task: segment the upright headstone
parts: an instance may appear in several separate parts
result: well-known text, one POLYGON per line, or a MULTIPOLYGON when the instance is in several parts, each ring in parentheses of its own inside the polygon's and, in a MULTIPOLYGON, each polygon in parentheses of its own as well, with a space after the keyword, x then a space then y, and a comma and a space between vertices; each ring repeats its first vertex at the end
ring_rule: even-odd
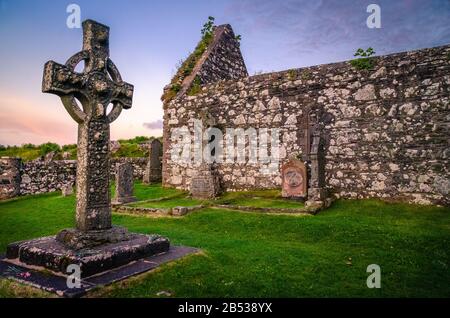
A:
POLYGON ((73 194, 73 184, 71 183, 65 183, 61 188, 62 196, 65 197, 69 196, 73 194))
POLYGON ((14 157, 0 157, 0 199, 8 199, 13 198, 20 195, 20 190, 21 176, 20 172, 21 164, 21 159, 14 157))
POLYGON ((162 151, 162 143, 158 139, 154 139, 151 143, 150 147, 150 151, 149 158, 143 178, 143 183, 149 184, 153 182, 157 182, 161 181, 162 177, 162 163, 161 159, 162 151))
POLYGON ((219 194, 220 190, 220 184, 218 176, 212 164, 202 163, 196 170, 194 175, 191 180, 190 191, 193 198, 198 199, 210 199, 214 198, 219 194))
POLYGON ((319 130, 315 129, 312 134, 312 138, 311 149, 309 156, 311 175, 308 191, 308 199, 307 204, 319 204, 326 203, 328 198, 328 194, 325 188, 325 169, 323 147, 323 141, 319 130))
MULTIPOLYGON (((220 192, 220 181, 217 169, 215 169, 215 159, 210 162, 203 161, 195 170, 191 179, 190 192, 193 198, 202 199, 211 199, 216 197, 220 192)), ((206 107, 199 112, 203 128, 213 128, 216 124, 216 119, 206 107)), ((201 151, 208 153, 213 157, 213 151, 214 147, 212 143, 212 135, 209 135, 207 139, 203 137, 201 145, 201 151)))
POLYGON ((302 199, 306 198, 307 194, 307 172, 306 167, 304 163, 296 159, 291 159, 282 166, 282 197, 302 199))
POLYGON ((42 91, 58 95, 69 114, 78 124, 77 170, 76 185, 77 190, 76 219, 76 228, 63 230, 54 237, 48 237, 9 244, 7 251, 7 259, 18 258, 20 262, 30 265, 43 266, 54 271, 65 272, 68 265, 75 264, 80 265, 83 278, 109 269, 127 264, 140 258, 167 251, 170 244, 168 239, 157 235, 149 235, 130 233, 124 228, 112 227, 111 220, 109 140, 110 142, 110 125, 120 114, 123 108, 128 109, 132 107, 133 86, 122 81, 120 73, 109 57, 109 27, 91 20, 83 21, 83 50, 70 58, 64 65, 51 61, 45 63, 42 91), (75 72, 75 68, 82 60, 86 64, 82 73, 75 72), (107 114, 108 104, 113 104, 112 110, 107 114), (81 102, 82 108, 77 105, 76 98, 81 102))
POLYGON ((133 172, 133 168, 132 164, 128 162, 118 163, 116 166, 116 187, 115 196, 113 204, 122 204, 131 202, 136 201, 136 199, 133 194, 134 184, 133 172))

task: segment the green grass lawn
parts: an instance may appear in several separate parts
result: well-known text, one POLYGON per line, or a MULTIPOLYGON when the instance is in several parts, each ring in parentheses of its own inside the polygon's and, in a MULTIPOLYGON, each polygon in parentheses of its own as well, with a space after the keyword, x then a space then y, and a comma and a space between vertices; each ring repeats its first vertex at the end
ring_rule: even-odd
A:
MULTIPOLYGON (((134 196, 139 200, 151 200, 166 197, 168 198, 183 197, 187 196, 187 192, 179 190, 172 188, 164 188, 159 184, 155 184, 147 185, 142 183, 139 181, 135 183, 134 192, 134 196)), ((115 191, 114 183, 111 188, 111 197, 114 197, 115 191)))
POLYGON ((272 199, 255 197, 253 198, 245 198, 237 200, 225 200, 221 204, 251 207, 256 207, 277 208, 303 208, 305 204, 298 202, 279 199, 272 199))
POLYGON ((201 205, 205 203, 207 203, 207 201, 198 200, 187 198, 174 198, 174 199, 158 201, 154 202, 147 202, 131 204, 129 205, 135 207, 154 208, 172 208, 180 206, 189 207, 201 205))
MULTIPOLYGON (((153 218, 114 214, 113 222, 140 233, 158 233, 169 237, 173 244, 202 248, 203 252, 163 266, 152 272, 90 292, 91 296, 114 297, 155 297, 158 292, 167 291, 174 297, 415 297, 450 297, 450 248, 450 209, 444 208, 386 203, 376 200, 340 201, 315 216, 291 216, 256 213, 243 213, 211 208, 204 209, 180 218, 153 218), (366 285, 368 264, 377 264, 382 267, 381 289, 368 289, 366 285)), ((58 193, 21 198, 0 204, 0 251, 4 251, 8 243, 57 233, 60 229, 73 226, 75 197, 61 197, 58 193)), ((0 297, 50 295, 0 279, 0 297)), ((149 187, 137 184, 136 195, 144 200, 152 196, 167 196, 167 192, 177 190, 163 190, 157 185, 149 187)))
POLYGON ((243 191, 225 193, 217 201, 218 204, 226 205, 245 206, 249 207, 282 208, 303 208, 304 204, 301 202, 281 198, 281 190, 259 190, 257 191, 249 191, 241 192, 243 191))

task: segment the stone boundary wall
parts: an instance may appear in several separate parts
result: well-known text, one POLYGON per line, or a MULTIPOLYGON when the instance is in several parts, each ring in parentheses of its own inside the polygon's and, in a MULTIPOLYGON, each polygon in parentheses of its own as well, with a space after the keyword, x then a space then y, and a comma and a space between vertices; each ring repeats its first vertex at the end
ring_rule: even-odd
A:
MULTIPOLYGON (((17 170, 21 177, 17 179, 20 184, 20 195, 37 194, 56 191, 59 191, 63 185, 70 183, 75 185, 76 177, 76 160, 58 160, 47 162, 40 160, 34 160, 36 161, 22 162, 20 165, 20 169, 17 170)), ((111 161, 111 179, 114 180, 116 163, 121 162, 131 162, 133 166, 134 179, 142 179, 148 159, 149 158, 113 158, 111 161)), ((3 171, 3 166, 0 165, 0 171, 3 171)))
POLYGON ((236 80, 220 81, 202 87, 202 92, 194 96, 182 95, 165 104, 164 129, 163 184, 187 190, 197 164, 178 164, 171 161, 170 152, 175 142, 170 139, 172 129, 187 125, 192 133, 193 119, 201 119, 199 114, 206 113, 212 117, 219 128, 281 128, 281 161, 277 173, 270 175, 262 174, 260 164, 218 164, 217 168, 223 187, 228 190, 237 190, 255 188, 279 188, 281 184, 280 166, 291 156, 302 158, 306 150, 306 128, 312 125, 319 129, 324 140, 326 186, 336 197, 353 198, 380 197, 390 199, 399 199, 422 204, 450 204, 449 192, 450 184, 449 166, 450 146, 449 130, 450 124, 450 45, 383 56, 374 58, 375 66, 373 70, 358 70, 348 62, 335 63, 247 77, 236 80))

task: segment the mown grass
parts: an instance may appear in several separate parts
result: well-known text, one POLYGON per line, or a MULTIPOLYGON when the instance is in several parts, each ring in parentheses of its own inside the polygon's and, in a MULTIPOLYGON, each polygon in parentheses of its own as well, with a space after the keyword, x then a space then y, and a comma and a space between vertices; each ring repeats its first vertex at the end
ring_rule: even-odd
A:
MULTIPOLYGON (((332 207, 315 216, 287 216, 256 213, 243 213, 211 208, 192 213, 182 218, 152 218, 113 214, 113 222, 140 233, 157 233, 170 237, 172 244, 192 246, 202 249, 202 254, 190 256, 179 261, 162 266, 157 270, 138 277, 98 289, 88 296, 107 297, 155 297, 158 292, 167 291, 174 297, 450 297, 449 247, 450 237, 450 212, 449 208, 427 207, 396 203, 387 203, 377 200, 341 200, 334 203, 332 207), (369 289, 366 285, 368 264, 378 264, 381 268, 381 289, 369 289)), ((0 203, 0 251, 4 251, 9 242, 53 234, 74 224, 74 196, 62 197, 57 194, 45 194, 0 203)), ((0 286, 0 297, 16 296, 18 286, 12 287, 3 282, 0 286)), ((147 187, 137 184, 136 194, 140 196, 146 191, 167 193, 158 186, 147 187)), ((42 294, 23 291, 22 295, 36 297, 42 294)))
MULTIPOLYGON (((163 188, 160 184, 156 184, 146 185, 139 181, 135 183, 134 192, 134 196, 139 200, 150 200, 162 198, 173 198, 184 197, 188 195, 187 191, 183 191, 172 188, 163 188)), ((114 185, 112 185, 112 195, 113 197, 115 192, 114 185)))
POLYGON ((282 208, 303 208, 304 204, 301 202, 281 198, 281 190, 256 190, 252 191, 246 191, 230 192, 226 193, 220 197, 217 201, 218 204, 226 205, 243 206, 251 207, 282 208))
POLYGON ((226 200, 221 204, 251 207, 257 207, 278 208, 301 208, 305 206, 299 202, 277 199, 272 199, 260 198, 257 197, 253 198, 230 200, 226 200))
POLYGON ((198 206, 199 205, 207 204, 208 202, 200 200, 198 200, 187 198, 172 198, 174 199, 151 202, 147 202, 131 204, 129 205, 131 206, 149 208, 172 208, 181 206, 186 207, 198 206))

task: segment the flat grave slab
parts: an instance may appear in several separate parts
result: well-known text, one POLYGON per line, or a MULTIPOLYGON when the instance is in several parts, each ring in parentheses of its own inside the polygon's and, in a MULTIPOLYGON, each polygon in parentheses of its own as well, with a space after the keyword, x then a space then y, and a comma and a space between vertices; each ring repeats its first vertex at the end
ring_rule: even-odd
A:
POLYGON ((80 288, 68 288, 67 283, 67 276, 40 268, 33 266, 28 266, 15 260, 6 259, 4 255, 0 257, 0 277, 12 279, 12 280, 51 292, 63 297, 74 298, 81 297, 94 288, 100 285, 107 285, 140 274, 147 272, 156 268, 163 264, 180 259, 185 256, 199 252, 199 249, 182 246, 171 246, 168 252, 155 255, 135 261, 123 266, 81 279, 80 284, 80 288))

